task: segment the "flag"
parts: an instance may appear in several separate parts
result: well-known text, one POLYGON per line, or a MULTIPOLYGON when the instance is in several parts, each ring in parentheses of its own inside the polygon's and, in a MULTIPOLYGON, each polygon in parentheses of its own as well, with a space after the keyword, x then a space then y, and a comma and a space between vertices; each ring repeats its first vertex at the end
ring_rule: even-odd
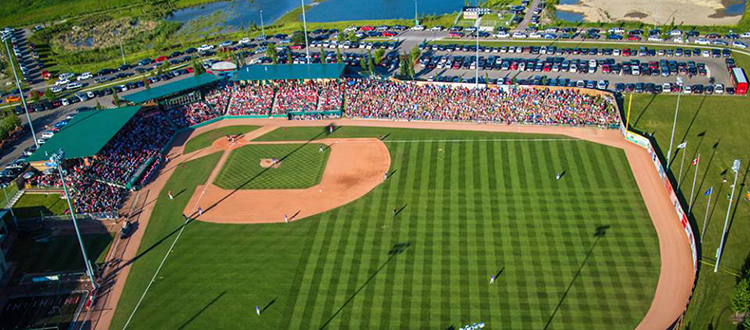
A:
POLYGON ((697 156, 692 162, 693 167, 694 166, 698 165, 699 161, 699 158, 701 157, 697 156))
POLYGON ((687 144, 688 143, 684 142, 680 144, 676 147, 679 149, 681 149, 686 148, 687 144))
POLYGON ((707 196, 711 194, 713 189, 713 187, 710 187, 704 194, 704 196, 707 196))

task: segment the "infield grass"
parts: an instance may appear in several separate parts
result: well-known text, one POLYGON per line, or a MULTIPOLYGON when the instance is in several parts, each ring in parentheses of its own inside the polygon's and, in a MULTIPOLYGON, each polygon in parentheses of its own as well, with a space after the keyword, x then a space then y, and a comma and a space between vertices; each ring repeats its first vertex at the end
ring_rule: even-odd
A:
POLYGON ((301 189, 313 186, 320 182, 330 150, 323 144, 263 144, 259 145, 246 145, 232 151, 213 183, 222 189, 301 189), (274 157, 279 163, 278 168, 263 168, 260 164, 260 159, 272 159, 274 157), (319 152, 322 146, 324 152, 319 152))
POLYGON ((258 126, 239 125, 235 126, 231 126, 223 127, 200 134, 188 140, 182 153, 187 154, 197 150, 205 148, 209 146, 218 139, 229 135, 246 134, 260 127, 258 126))
MULTIPOLYGON (((392 175, 381 185, 357 201, 322 214, 287 224, 235 225, 189 222, 129 325, 129 329, 169 328, 174 329, 239 328, 264 329, 443 329, 481 321, 496 329, 617 329, 634 329, 650 306, 659 272, 658 240, 623 151, 587 142, 547 136, 535 142, 530 135, 488 133, 351 128, 352 136, 398 134, 399 139, 386 142, 392 158, 392 175), (439 142, 424 141, 426 136, 456 140, 439 142), (555 173, 565 170, 564 178, 556 182, 555 173), (255 305, 263 309, 260 318, 254 314, 255 305), (499 275, 495 284, 489 285, 490 275, 499 275), (402 210, 394 217, 393 208, 402 210)), ((110 329, 121 329, 184 222, 179 214, 191 197, 183 193, 171 201, 160 195, 139 251, 144 252, 132 268, 110 329)), ((214 155, 193 161, 177 169, 163 189, 192 191, 204 182, 219 156, 214 155)), ((313 137, 306 128, 289 128, 286 133, 272 132, 274 138, 288 140, 313 137)), ((343 127, 337 137, 347 137, 343 127)))
MULTIPOLYGON (((680 180, 683 199, 689 203, 694 178, 696 178, 693 212, 697 225, 696 236, 704 235, 698 281, 684 323, 692 329, 737 329, 736 325, 731 323, 730 295, 739 274, 750 269, 750 236, 750 204, 745 198, 748 188, 748 166, 750 162, 750 131, 747 126, 750 121, 750 98, 741 97, 682 95, 674 138, 673 149, 682 142, 687 142, 687 147, 672 157, 672 172, 676 179, 679 175, 684 150, 685 152, 684 169, 680 180), (734 159, 740 159, 742 163, 732 208, 730 212, 730 224, 719 272, 714 274, 715 252, 719 245, 726 216, 734 173, 730 168, 734 159), (713 192, 706 231, 702 233, 709 199, 703 194, 712 186, 713 192), (700 158, 697 177, 694 176, 696 167, 689 165, 699 154, 700 158), (721 178, 726 178, 727 182, 723 183, 721 178)), ((641 131, 653 134, 663 154, 668 153, 677 95, 636 95, 633 99, 630 125, 641 131)))

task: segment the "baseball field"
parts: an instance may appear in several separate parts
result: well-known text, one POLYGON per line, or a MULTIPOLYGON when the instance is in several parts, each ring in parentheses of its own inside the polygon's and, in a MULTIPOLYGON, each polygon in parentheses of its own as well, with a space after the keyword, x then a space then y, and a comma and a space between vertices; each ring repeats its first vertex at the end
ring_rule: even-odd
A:
MULTIPOLYGON (((482 321, 492 329, 633 329, 641 322, 653 301, 660 269, 659 240, 624 150, 565 136, 465 131, 451 131, 343 126, 330 135, 321 134, 323 127, 295 127, 272 129, 254 135, 251 127, 245 133, 253 139, 229 152, 206 148, 180 156, 187 161, 173 167, 161 190, 175 193, 172 201, 163 192, 151 195, 155 203, 111 323, 110 329, 207 329, 212 328, 261 329, 444 329, 482 321), (378 173, 379 185, 351 203, 285 223, 280 218, 274 223, 221 224, 182 217, 200 186, 223 185, 224 189, 261 189, 270 195, 277 189, 303 188, 318 182, 322 167, 337 161, 337 148, 320 154, 319 145, 361 138, 378 141, 387 148, 390 164, 387 178, 378 173), (279 167, 259 168, 259 161, 269 155, 283 159, 279 167)), ((292 208, 312 201, 290 199, 286 203, 292 208)), ((328 192, 322 190, 315 202, 324 203, 328 192)), ((324 185, 331 172, 326 168, 320 185, 324 185)), ((240 206, 251 210, 255 205, 248 203, 240 206)))

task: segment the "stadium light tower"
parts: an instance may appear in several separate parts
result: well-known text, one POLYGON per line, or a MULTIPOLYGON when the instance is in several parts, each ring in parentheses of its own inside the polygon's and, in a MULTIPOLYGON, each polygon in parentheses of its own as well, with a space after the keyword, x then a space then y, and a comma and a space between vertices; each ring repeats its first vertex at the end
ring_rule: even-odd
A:
POLYGON ((414 0, 415 10, 415 26, 418 26, 419 24, 417 5, 417 0, 414 0))
POLYGON ((681 93, 682 95, 683 82, 681 78, 682 77, 677 77, 677 84, 679 87, 679 89, 675 113, 673 125, 671 133, 670 144, 667 156, 667 169, 671 168, 670 164, 670 160, 672 152, 673 143, 674 135, 676 124, 679 108, 681 93))
POLYGON ((310 60, 310 55, 309 50, 308 39, 306 23, 306 17, 304 0, 301 0, 302 10, 303 23, 304 33, 305 46, 306 54, 306 63, 309 64, 310 60))
POLYGON ((733 184, 726 216, 721 238, 720 245, 716 251, 716 261, 714 270, 715 274, 718 270, 727 232, 727 228, 730 212, 731 214, 732 200, 733 200, 739 172, 741 164, 741 162, 739 159, 735 159, 733 163, 732 170, 734 171, 735 175, 734 183, 733 184))
POLYGON ((8 44, 8 40, 6 40, 5 43, 9 61, 13 72, 17 88, 19 92, 22 103, 25 110, 26 117, 31 131, 34 144, 39 149, 39 145, 36 137, 31 118, 30 117, 27 102, 26 104, 24 93, 21 87, 15 67, 13 63, 12 56, 8 44))
POLYGON ((64 158, 64 152, 62 148, 61 148, 50 156, 50 162, 52 166, 56 167, 60 176, 65 196, 70 212, 72 220, 82 254, 88 276, 94 291, 98 288, 94 279, 94 274, 89 260, 86 253, 78 225, 75 216, 75 212, 71 203, 69 194, 62 169, 60 164, 64 158))

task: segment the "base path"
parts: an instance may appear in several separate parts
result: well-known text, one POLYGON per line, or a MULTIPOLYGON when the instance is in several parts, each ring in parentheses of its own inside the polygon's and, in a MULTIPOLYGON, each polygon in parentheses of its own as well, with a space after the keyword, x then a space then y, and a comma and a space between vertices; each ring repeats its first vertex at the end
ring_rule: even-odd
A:
MULTIPOLYGON (((660 273, 652 304, 636 329, 666 329, 681 315, 688 301, 694 279, 691 253, 688 241, 666 191, 646 150, 625 140, 617 130, 606 130, 590 128, 486 124, 363 120, 350 120, 290 121, 279 119, 231 119, 206 125, 190 133, 190 137, 221 127, 239 125, 258 125, 263 127, 249 134, 237 144, 244 144, 253 138, 279 127, 310 126, 324 126, 332 123, 338 126, 358 126, 427 129, 505 132, 562 135, 624 149, 659 239, 660 273)), ((231 148, 216 142, 213 146, 182 156, 182 150, 187 137, 182 137, 170 150, 171 159, 155 181, 146 188, 150 193, 148 202, 142 209, 140 224, 122 258, 124 262, 134 258, 153 206, 153 202, 176 165, 214 152, 231 148)), ((90 323, 91 327, 100 330, 108 329, 128 273, 131 264, 127 263, 118 272, 116 281, 108 292, 108 299, 99 300, 95 308, 101 311, 90 323)), ((295 208, 290 197, 290 206, 282 211, 267 215, 265 219, 272 221, 283 221, 283 212, 288 212, 290 218, 300 207, 295 208)), ((326 171, 332 166, 331 161, 337 158, 334 153, 342 147, 346 148, 348 142, 332 148, 326 171)), ((200 220, 208 221, 212 216, 209 209, 200 220)), ((385 169, 371 179, 382 181, 385 169)), ((245 218, 242 222, 264 221, 263 216, 256 219, 245 218)), ((211 183, 221 167, 217 166, 207 184, 211 183)), ((254 205, 242 200, 240 205, 248 209, 254 205)), ((320 194, 337 194, 327 190, 327 185, 320 194)), ((375 140, 382 150, 387 153, 382 143, 375 140)), ((289 195, 273 197, 286 200, 289 195)), ((207 198, 213 198, 206 191, 207 198)), ((263 190, 267 194, 273 190, 263 190)), ((223 160, 229 155, 226 151, 223 160)))
POLYGON ((220 188, 213 184, 216 177, 223 167, 229 153, 242 146, 256 144, 304 144, 308 141, 260 142, 240 142, 228 144, 223 137, 214 143, 212 147, 226 150, 223 156, 212 173, 207 183, 197 187, 184 211, 201 221, 220 223, 259 223, 280 222, 297 220, 327 211, 358 199, 373 189, 384 181, 384 175, 390 168, 390 155, 386 146, 380 140, 372 138, 356 139, 322 139, 314 142, 326 144, 331 150, 320 183, 307 189, 273 189, 229 190, 220 188), (201 215, 194 213, 199 206, 203 211, 201 215))

